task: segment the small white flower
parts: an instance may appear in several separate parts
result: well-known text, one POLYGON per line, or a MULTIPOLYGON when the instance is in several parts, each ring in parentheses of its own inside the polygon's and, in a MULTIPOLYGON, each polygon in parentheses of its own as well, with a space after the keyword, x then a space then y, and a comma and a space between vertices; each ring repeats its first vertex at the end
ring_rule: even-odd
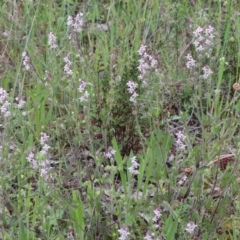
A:
POLYGON ((79 98, 80 100, 80 102, 87 102, 88 101, 89 93, 86 91, 85 91, 83 96, 79 98))
POLYGON ((153 233, 149 231, 148 231, 145 237, 144 236, 144 240, 154 240, 154 233, 153 233))
POLYGON ((79 79, 80 85, 78 89, 78 90, 81 94, 84 90, 85 91, 87 83, 86 85, 86 82, 81 79, 79 79))
POLYGON ((35 157, 33 153, 31 151, 28 156, 27 158, 26 156, 27 161, 32 165, 33 169, 36 169, 34 170, 38 169, 38 165, 36 159, 35 161, 35 157))
POLYGON ((72 26, 73 24, 73 20, 72 16, 68 16, 67 22, 67 26, 72 26))
POLYGON ((19 108, 17 109, 22 109, 24 106, 26 102, 25 101, 21 99, 18 103, 17 107, 19 108))
POLYGON ((113 155, 109 152, 107 152, 106 154, 105 152, 105 157, 110 159, 112 156, 113 155))
POLYGON ((110 152, 111 152, 112 156, 114 156, 116 152, 113 148, 110 152))
POLYGON ((219 89, 215 89, 214 91, 215 95, 217 95, 221 93, 221 90, 219 89))
POLYGON ((136 103, 137 102, 136 99, 138 96, 139 95, 135 92, 131 95, 130 100, 130 102, 136 103))
POLYGON ((185 174, 178 182, 179 185, 181 185, 186 181, 187 177, 185 174))
POLYGON ((183 131, 179 131, 176 133, 177 139, 175 142, 177 148, 183 150, 187 147, 186 146, 184 143, 186 137, 183 133, 183 131))
POLYGON ((67 22, 67 26, 71 27, 73 32, 77 32, 77 33, 81 32, 84 25, 83 15, 85 14, 82 13, 78 13, 75 17, 69 16, 68 17, 67 22))
POLYGON ((46 133, 42 132, 41 131, 41 136, 40 143, 41 145, 45 145, 48 141, 49 137, 46 133))
POLYGON ((197 28, 193 33, 195 37, 197 37, 201 36, 202 31, 203 33, 203 27, 202 29, 199 25, 197 28))
POLYGON ((196 47, 196 49, 198 52, 202 52, 204 49, 202 45, 198 45, 200 46, 196 47))
POLYGON ((134 81, 128 81, 127 84, 128 88, 128 92, 132 94, 134 93, 138 85, 139 84, 132 82, 134 81))
POLYGON ((186 67, 190 69, 196 66, 196 59, 195 61, 189 53, 186 57, 188 61, 186 64, 186 67))
POLYGON ((23 61, 23 65, 27 71, 28 70, 30 69, 30 63, 31 65, 30 60, 30 59, 27 53, 25 52, 22 53, 23 61))
POLYGON ((155 209, 154 211, 154 215, 153 219, 152 219, 154 223, 156 223, 162 215, 159 209, 155 209))
POLYGON ((64 69, 64 73, 65 71, 67 75, 73 75, 73 72, 71 68, 72 62, 70 60, 69 55, 66 55, 68 56, 64 57, 63 61, 65 62, 64 69))
POLYGON ((48 44, 50 47, 50 49, 54 49, 58 47, 57 43, 56 45, 56 40, 57 40, 55 36, 51 31, 48 36, 48 44))
POLYGON ((141 45, 140 49, 137 51, 140 56, 142 56, 146 51, 146 45, 141 45))
POLYGON ((50 150, 50 146, 48 144, 44 144, 41 151, 39 152, 42 154, 47 155, 48 151, 49 148, 50 150))
POLYGON ((140 172, 138 170, 139 164, 137 162, 136 156, 134 156, 130 159, 131 161, 131 165, 132 163, 131 167, 128 168, 129 172, 134 175, 136 175, 140 172))
POLYGON ((7 98, 8 97, 8 93, 2 88, 0 88, 0 103, 2 104, 7 98))
POLYGON ((104 154, 105 157, 109 159, 112 159, 114 156, 116 152, 114 149, 113 150, 111 146, 108 151, 105 153, 104 154))
POLYGON ((187 228, 184 229, 189 233, 192 234, 197 226, 193 221, 189 221, 191 222, 187 223, 187 228))
POLYGON ((210 24, 205 30, 204 32, 206 36, 209 36, 214 30, 214 29, 210 24))
POLYGON ((213 73, 209 66, 205 66, 202 68, 203 72, 203 78, 206 79, 213 73))
POLYGON ((126 227, 122 227, 122 228, 118 230, 118 231, 120 235, 120 236, 119 240, 127 240, 129 235, 130 235, 130 234, 127 228, 126 227))

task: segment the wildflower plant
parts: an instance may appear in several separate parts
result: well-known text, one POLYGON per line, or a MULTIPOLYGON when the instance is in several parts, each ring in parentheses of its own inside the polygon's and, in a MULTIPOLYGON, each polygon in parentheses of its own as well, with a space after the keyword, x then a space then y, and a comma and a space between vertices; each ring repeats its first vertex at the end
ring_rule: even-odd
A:
POLYGON ((238 53, 239 40, 238 17, 239 7, 234 0, 219 4, 215 2, 206 8, 193 0, 191 4, 153 1, 126 1, 122 3, 87 4, 80 0, 78 4, 64 4, 59 1, 52 1, 47 6, 43 1, 37 0, 33 3, 29 1, 9 1, 0 10, 3 29, 1 35, 0 84, 0 216, 2 221, 0 239, 57 239, 142 239, 146 240, 169 239, 236 238, 240 231, 237 216, 239 185, 238 167, 239 127, 238 53))
POLYGON ((31 66, 31 62, 30 58, 27 53, 28 52, 23 52, 22 54, 23 62, 22 63, 24 67, 27 71, 30 70, 31 66))
POLYGON ((57 40, 55 36, 51 31, 48 36, 48 44, 51 50, 52 49, 56 49, 58 47, 57 42, 57 40))
POLYGON ((48 145, 48 141, 49 137, 46 133, 42 132, 41 133, 40 144, 42 149, 41 149, 39 153, 35 154, 32 152, 30 152, 26 159, 31 165, 33 169, 33 170, 37 171, 44 180, 50 180, 51 178, 51 169, 50 162, 48 159, 50 146, 48 145))

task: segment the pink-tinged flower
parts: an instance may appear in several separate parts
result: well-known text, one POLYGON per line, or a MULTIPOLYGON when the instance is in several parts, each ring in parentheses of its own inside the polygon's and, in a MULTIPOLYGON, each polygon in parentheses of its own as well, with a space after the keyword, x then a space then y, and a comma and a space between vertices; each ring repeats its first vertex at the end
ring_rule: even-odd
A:
POLYGON ((154 210, 154 215, 153 219, 152 219, 154 223, 156 223, 162 215, 159 209, 158 208, 154 210))
POLYGON ((199 27, 197 28, 195 32, 193 32, 193 33, 195 37, 193 44, 198 52, 202 52, 208 50, 209 48, 209 46, 213 45, 213 43, 214 33, 213 35, 214 28, 210 25, 206 27, 204 31, 203 32, 203 28, 199 27))
POLYGON ((154 240, 155 238, 154 237, 154 233, 150 231, 149 230, 144 238, 144 240, 154 240))
POLYGON ((128 89, 127 89, 130 94, 131 94, 130 101, 131 102, 136 103, 136 99, 138 95, 135 91, 138 85, 132 81, 128 81, 127 83, 128 89))
POLYGON ((41 132, 40 136, 41 135, 40 143, 41 145, 45 145, 48 141, 49 137, 46 133, 42 132, 41 132))
POLYGON ((149 74, 150 70, 156 70, 158 63, 158 62, 155 56, 151 55, 147 53, 146 47, 145 45, 141 45, 140 49, 138 51, 139 56, 141 57, 139 61, 139 66, 137 67, 140 73, 138 77, 138 78, 142 80, 143 85, 147 85, 146 79, 148 74, 149 74))
POLYGON ((80 100, 80 102, 88 102, 89 94, 87 90, 86 91, 87 84, 84 80, 80 79, 79 78, 80 85, 78 89, 79 94, 80 93, 85 93, 79 98, 80 100))
POLYGON ((146 45, 141 45, 140 49, 137 51, 140 56, 143 56, 146 52, 146 45))
POLYGON ((8 93, 2 88, 0 88, 0 103, 2 104, 8 97, 8 93))
POLYGON ((80 102, 88 102, 89 95, 88 91, 85 91, 83 96, 79 98, 80 100, 80 102))
POLYGON ((119 232, 120 236, 119 240, 127 240, 129 235, 130 235, 130 234, 127 227, 123 227, 117 231, 119 232))
POLYGON ((199 25, 197 28, 193 33, 195 37, 200 37, 203 31, 203 27, 202 29, 199 25))
POLYGON ((181 150, 183 150, 187 147, 186 146, 184 143, 186 137, 183 133, 183 131, 180 131, 176 133, 177 139, 175 142, 177 148, 181 150))
POLYGON ((200 52, 204 51, 204 47, 202 45, 198 45, 200 46, 196 47, 196 49, 199 53, 200 52))
POLYGON ((51 168, 49 160, 45 159, 47 160, 43 160, 40 165, 39 168, 40 176, 45 179, 48 180, 52 178, 51 173, 52 166, 51 168))
POLYGON ((206 79, 213 73, 209 66, 205 66, 202 68, 203 72, 203 78, 206 79))
POLYGON ((191 69, 192 68, 196 66, 196 59, 195 61, 189 53, 186 57, 188 61, 186 64, 187 68, 191 69))
POLYGON ((81 79, 79 79, 80 85, 78 89, 79 92, 81 93, 85 91, 87 85, 85 81, 81 79))
POLYGON ((134 93, 138 85, 139 84, 132 82, 134 81, 128 81, 127 84, 128 88, 128 92, 132 94, 134 93))
POLYGON ((176 134, 177 138, 181 140, 182 141, 183 141, 187 138, 186 137, 183 133, 183 131, 178 131, 176 134))
POLYGON ((138 169, 139 165, 137 162, 136 156, 134 156, 130 159, 131 161, 132 166, 128 168, 129 172, 134 175, 136 175, 139 173, 138 169))
POLYGON ((26 102, 22 99, 19 100, 15 99, 19 102, 18 103, 17 105, 18 109, 22 109, 24 106, 26 102))
POLYGON ((117 151, 113 149, 111 150, 110 151, 112 155, 113 156, 114 156, 116 152, 117 151))
POLYGON ((68 15, 67 24, 70 27, 72 27, 73 32, 77 32, 77 33, 81 32, 84 25, 84 22, 83 18, 84 14, 82 13, 78 13, 75 17, 69 16, 68 15))
POLYGON ((153 68, 153 69, 157 67, 158 63, 158 61, 154 58, 152 57, 150 61, 151 68, 153 68))
POLYGON ((7 117, 11 115, 9 109, 9 108, 11 104, 7 101, 5 101, 1 107, 1 113, 5 116, 3 117, 7 117))
POLYGON ((54 49, 58 47, 58 45, 56 43, 57 40, 55 36, 51 31, 48 36, 48 44, 50 47, 50 49, 54 49))
POLYGON ((106 158, 111 159, 113 158, 116 152, 115 150, 110 147, 110 148, 104 155, 106 158))
POLYGON ((47 144, 45 144, 42 146, 42 150, 39 152, 42 153, 40 154, 47 155, 48 151, 50 148, 51 147, 47 144))
POLYGON ((31 164, 33 169, 36 170, 38 169, 38 164, 36 160, 35 161, 35 156, 31 151, 28 156, 27 158, 26 156, 27 161, 31 164))
POLYGON ((194 233, 195 229, 197 226, 193 221, 189 221, 191 222, 187 223, 187 228, 185 228, 186 231, 191 234, 194 233))
POLYGON ((29 70, 31 65, 30 59, 27 53, 25 52, 22 53, 23 62, 23 66, 24 66, 26 70, 29 70))
POLYGON ((137 99, 138 95, 135 91, 131 96, 130 98, 130 102, 133 102, 135 105, 137 102, 136 97, 137 99))
POLYGON ((211 35, 214 30, 214 28, 210 25, 208 25, 204 32, 206 36, 207 36, 211 35))
POLYGON ((70 60, 69 55, 66 55, 68 56, 64 57, 63 61, 65 62, 64 71, 67 75, 73 75, 73 72, 71 68, 72 62, 70 60))

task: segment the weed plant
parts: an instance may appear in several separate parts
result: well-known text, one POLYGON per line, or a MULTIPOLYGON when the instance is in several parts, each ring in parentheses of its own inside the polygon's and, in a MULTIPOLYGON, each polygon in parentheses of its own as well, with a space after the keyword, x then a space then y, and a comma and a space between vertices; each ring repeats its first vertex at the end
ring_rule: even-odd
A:
POLYGON ((52 240, 74 239, 83 240, 104 240, 117 239, 126 240, 239 239, 240 233, 239 161, 240 141, 239 133, 240 95, 239 69, 240 55, 240 1, 206 1, 134 0, 102 1, 93 0, 79 1, 70 0, 60 1, 21 0, 17 1, 1 1, 0 6, 0 138, 0 239, 27 240, 37 239, 52 240))

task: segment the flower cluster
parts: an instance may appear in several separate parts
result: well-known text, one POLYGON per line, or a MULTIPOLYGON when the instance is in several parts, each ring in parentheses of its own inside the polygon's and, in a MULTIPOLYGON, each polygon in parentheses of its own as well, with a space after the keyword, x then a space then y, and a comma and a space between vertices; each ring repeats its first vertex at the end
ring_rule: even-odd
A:
POLYGON ((10 103, 8 100, 8 93, 2 88, 0 88, 0 103, 1 109, 0 107, 1 115, 2 113, 4 117, 7 117, 11 115, 9 109, 11 104, 10 103))
POLYGON ((118 231, 120 235, 120 236, 119 240, 127 240, 129 235, 130 235, 130 232, 129 232, 127 227, 122 227, 122 228, 118 230, 118 231))
POLYGON ((154 216, 152 220, 153 220, 154 223, 156 223, 162 215, 159 209, 158 208, 153 211, 154 212, 154 216))
POLYGON ((139 165, 137 161, 136 156, 134 156, 130 159, 131 161, 132 166, 128 168, 129 172, 134 175, 137 175, 139 173, 138 169, 139 165))
POLYGON ((26 70, 30 70, 31 66, 31 62, 29 57, 27 53, 25 52, 22 53, 23 62, 23 66, 24 66, 26 70))
POLYGON ((16 97, 15 99, 17 103, 17 108, 19 109, 23 109, 24 106, 26 102, 21 98, 20 97, 16 97))
POLYGON ((186 64, 186 67, 190 69, 191 69, 196 66, 196 60, 194 60, 192 56, 190 55, 192 54, 188 54, 186 57, 187 61, 188 60, 186 64))
POLYGON ((186 148, 186 144, 185 146, 184 142, 186 138, 186 137, 183 133, 183 131, 179 131, 176 133, 177 139, 175 142, 177 148, 181 150, 184 150, 186 148))
POLYGON ((183 185, 187 178, 187 176, 185 175, 183 175, 178 182, 178 183, 180 186, 183 185))
POLYGON ((191 222, 187 223, 187 228, 185 228, 186 231, 191 234, 194 233, 195 229, 197 226, 193 221, 189 221, 191 222))
POLYGON ((67 22, 67 26, 71 27, 73 32, 79 33, 80 32, 81 32, 84 25, 84 21, 83 18, 84 14, 82 13, 78 13, 75 17, 69 16, 68 17, 67 22))
POLYGON ((55 36, 51 31, 48 36, 48 44, 50 48, 50 49, 54 49, 58 47, 58 45, 56 43, 57 40, 55 36))
POLYGON ((28 162, 33 166, 31 167, 35 170, 37 170, 40 172, 40 176, 45 179, 50 179, 51 177, 50 172, 51 168, 50 166, 50 162, 47 158, 48 150, 50 147, 48 144, 48 142, 49 136, 45 133, 41 132, 40 144, 42 148, 42 149, 40 152, 40 159, 35 159, 39 157, 39 154, 37 157, 37 155, 35 156, 33 152, 30 152, 27 158, 26 158, 28 162))
POLYGON ((128 89, 127 89, 130 94, 131 94, 130 101, 134 103, 136 103, 136 99, 138 95, 135 90, 136 90, 137 86, 138 86, 137 83, 132 82, 134 81, 128 81, 127 83, 128 89))
POLYGON ((206 79, 213 73, 209 66, 205 66, 202 68, 203 72, 203 77, 202 75, 203 79, 206 79))
POLYGON ((155 240, 154 236, 156 235, 152 232, 150 231, 149 230, 144 238, 144 240, 155 240))
POLYGON ((214 29, 211 25, 208 25, 205 29, 199 26, 197 28, 193 33, 193 34, 195 38, 193 43, 197 51, 200 52, 207 50, 209 47, 209 46, 213 45, 213 41, 214 37, 215 37, 213 33, 214 29))
POLYGON ((114 149, 110 148, 109 149, 108 151, 104 153, 104 156, 108 159, 113 159, 114 156, 116 152, 114 149))
POLYGON ((40 145, 41 143, 42 149, 40 152, 41 154, 46 155, 47 155, 48 151, 48 149, 51 147, 48 145, 48 141, 49 137, 46 133, 41 132, 40 145))
POLYGON ((86 83, 84 80, 80 79, 79 80, 80 84, 78 90, 79 93, 85 93, 79 98, 80 100, 80 102, 87 102, 88 100, 89 94, 87 90, 86 89, 87 84, 86 83))
MULTIPOLYGON (((199 54, 201 56, 205 52, 208 57, 210 51, 213 44, 214 34, 213 35, 214 28, 210 25, 206 26, 208 27, 203 28, 199 26, 197 28, 193 33, 194 37, 193 41, 193 45, 194 45, 196 50, 199 54)), ((192 68, 196 67, 196 62, 190 54, 189 53, 186 57, 187 61, 186 66, 188 69, 192 69, 192 68)), ((203 74, 202 77, 204 79, 208 79, 209 76, 213 73, 209 66, 205 65, 207 66, 202 67, 203 74)))
POLYGON ((68 54, 65 58, 64 56, 64 59, 63 59, 65 63, 64 70, 64 72, 68 75, 73 75, 73 72, 71 68, 72 62, 71 63, 70 59, 68 54))
POLYGON ((147 82, 146 80, 150 70, 156 70, 158 63, 157 58, 152 55, 148 54, 146 48, 147 48, 146 45, 141 45, 140 49, 138 51, 139 56, 141 57, 139 61, 139 64, 138 69, 140 73, 141 74, 137 77, 141 80, 142 80, 143 85, 147 86, 147 82))

